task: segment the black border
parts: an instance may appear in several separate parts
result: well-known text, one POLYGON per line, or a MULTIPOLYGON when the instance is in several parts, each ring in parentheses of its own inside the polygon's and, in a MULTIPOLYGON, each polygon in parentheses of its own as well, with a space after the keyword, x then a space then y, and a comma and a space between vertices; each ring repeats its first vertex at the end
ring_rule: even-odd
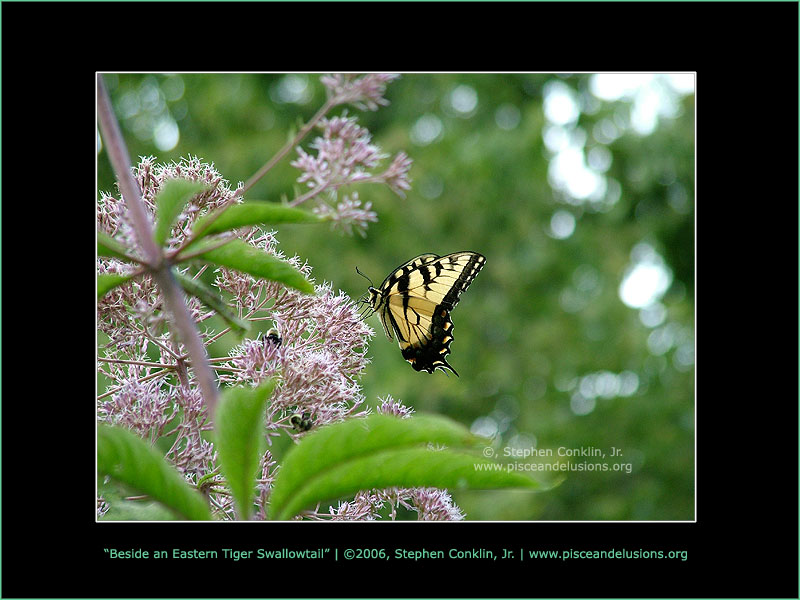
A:
POLYGON ((793 3, 347 3, 7 3, 2 3, 3 247, 3 400, 2 597, 797 597, 797 364, 796 336, 797 329, 798 5, 793 3), (402 71, 569 70, 697 70, 698 267, 697 272, 698 523, 242 524, 95 524, 93 510, 94 472, 83 467, 94 462, 93 374, 77 356, 93 356, 92 320, 94 228, 91 162, 94 70, 398 70, 402 71), (179 562, 109 561, 103 547, 154 549, 168 546, 188 548, 339 547, 610 549, 688 549, 688 561, 549 561, 487 564, 472 561, 368 562, 179 562), (53 309, 75 315, 75 331, 54 333, 46 324, 53 309), (18 347, 19 340, 31 340, 31 328, 42 336, 31 348, 18 347))

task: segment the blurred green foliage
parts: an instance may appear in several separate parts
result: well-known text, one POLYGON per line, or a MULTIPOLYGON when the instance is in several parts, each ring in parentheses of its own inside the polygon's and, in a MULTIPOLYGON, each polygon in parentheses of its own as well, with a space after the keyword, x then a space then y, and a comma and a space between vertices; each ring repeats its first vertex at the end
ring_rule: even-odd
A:
MULTIPOLYGON (((479 431, 496 433, 499 454, 507 447, 552 449, 554 457, 519 459, 520 463, 565 461, 558 448, 620 448, 622 457, 572 458, 572 463, 630 463, 633 471, 567 471, 563 484, 546 493, 496 492, 453 494, 470 519, 619 520, 688 520, 694 518, 694 93, 676 93, 662 77, 655 87, 671 94, 673 105, 648 134, 637 133, 631 125, 635 109, 632 95, 605 101, 593 95, 592 75, 500 74, 410 74, 388 86, 390 105, 372 113, 350 108, 385 153, 407 152, 414 161, 412 189, 404 200, 385 188, 366 184, 357 189, 363 202, 371 202, 379 217, 362 239, 307 225, 279 227, 280 249, 310 261, 317 282, 329 281, 355 299, 366 291, 367 282, 355 273, 356 265, 378 285, 392 268, 421 253, 472 250, 485 254, 488 262, 453 313, 455 336, 449 361, 462 377, 414 372, 402 358, 395 342, 385 339, 376 315, 369 321, 377 333, 369 349, 373 361, 361 381, 370 405, 387 393, 420 411, 444 413, 479 431), (667 291, 643 313, 621 301, 620 286, 642 252, 642 243, 659 257, 672 277, 667 291), (559 136, 579 150, 607 190, 591 199, 576 198, 554 183, 553 168, 559 136), (561 126, 548 119, 547 100, 560 94, 572 98, 580 113, 561 126)), ((212 163, 235 185, 253 175, 324 102, 324 90, 316 76, 271 74, 159 75, 107 75, 111 96, 132 156, 153 155, 165 162, 192 154, 212 163), (176 126, 180 136, 177 145, 166 152, 156 147, 152 131, 176 126)), ((301 190, 288 157, 248 193, 248 199, 277 200, 301 190)), ((99 153, 98 189, 112 190, 114 180, 104 152, 99 153)), ((219 357, 238 341, 222 339, 211 351, 219 357)))

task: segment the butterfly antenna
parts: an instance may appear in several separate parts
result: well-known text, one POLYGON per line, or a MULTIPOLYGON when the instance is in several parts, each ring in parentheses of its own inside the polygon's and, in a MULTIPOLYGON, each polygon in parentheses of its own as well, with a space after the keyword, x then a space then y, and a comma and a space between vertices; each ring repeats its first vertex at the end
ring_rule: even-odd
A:
POLYGON ((360 271, 357 266, 355 268, 357 273, 359 274, 366 279, 367 279, 372 287, 374 287, 374 285, 370 278, 369 278, 360 271))

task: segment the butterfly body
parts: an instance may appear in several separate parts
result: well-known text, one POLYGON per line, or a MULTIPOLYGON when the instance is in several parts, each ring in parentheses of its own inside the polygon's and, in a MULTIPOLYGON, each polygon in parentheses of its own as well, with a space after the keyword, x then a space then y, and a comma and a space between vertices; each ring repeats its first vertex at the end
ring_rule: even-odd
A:
POLYGON ((453 337, 453 325, 450 313, 457 304, 461 293, 466 290, 485 263, 485 257, 478 253, 466 251, 442 256, 434 254, 424 254, 414 258, 395 269, 378 288, 370 286, 368 303, 379 316, 389 340, 394 332, 403 356, 415 370, 433 373, 436 369, 449 370, 458 375, 446 359, 453 337))

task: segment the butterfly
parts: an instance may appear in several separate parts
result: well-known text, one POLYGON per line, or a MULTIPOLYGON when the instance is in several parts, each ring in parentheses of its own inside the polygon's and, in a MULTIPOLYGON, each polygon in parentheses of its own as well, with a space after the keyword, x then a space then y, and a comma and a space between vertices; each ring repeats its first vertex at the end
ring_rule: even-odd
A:
POLYGON ((453 338, 453 324, 450 313, 458 303, 461 293, 467 289, 486 262, 485 256, 475 252, 464 251, 441 256, 430 253, 417 256, 393 270, 377 289, 370 284, 367 296, 362 299, 380 318, 387 337, 391 340, 393 331, 404 357, 416 371, 426 371, 432 374, 436 369, 449 370, 458 376, 457 372, 446 360, 453 338))

